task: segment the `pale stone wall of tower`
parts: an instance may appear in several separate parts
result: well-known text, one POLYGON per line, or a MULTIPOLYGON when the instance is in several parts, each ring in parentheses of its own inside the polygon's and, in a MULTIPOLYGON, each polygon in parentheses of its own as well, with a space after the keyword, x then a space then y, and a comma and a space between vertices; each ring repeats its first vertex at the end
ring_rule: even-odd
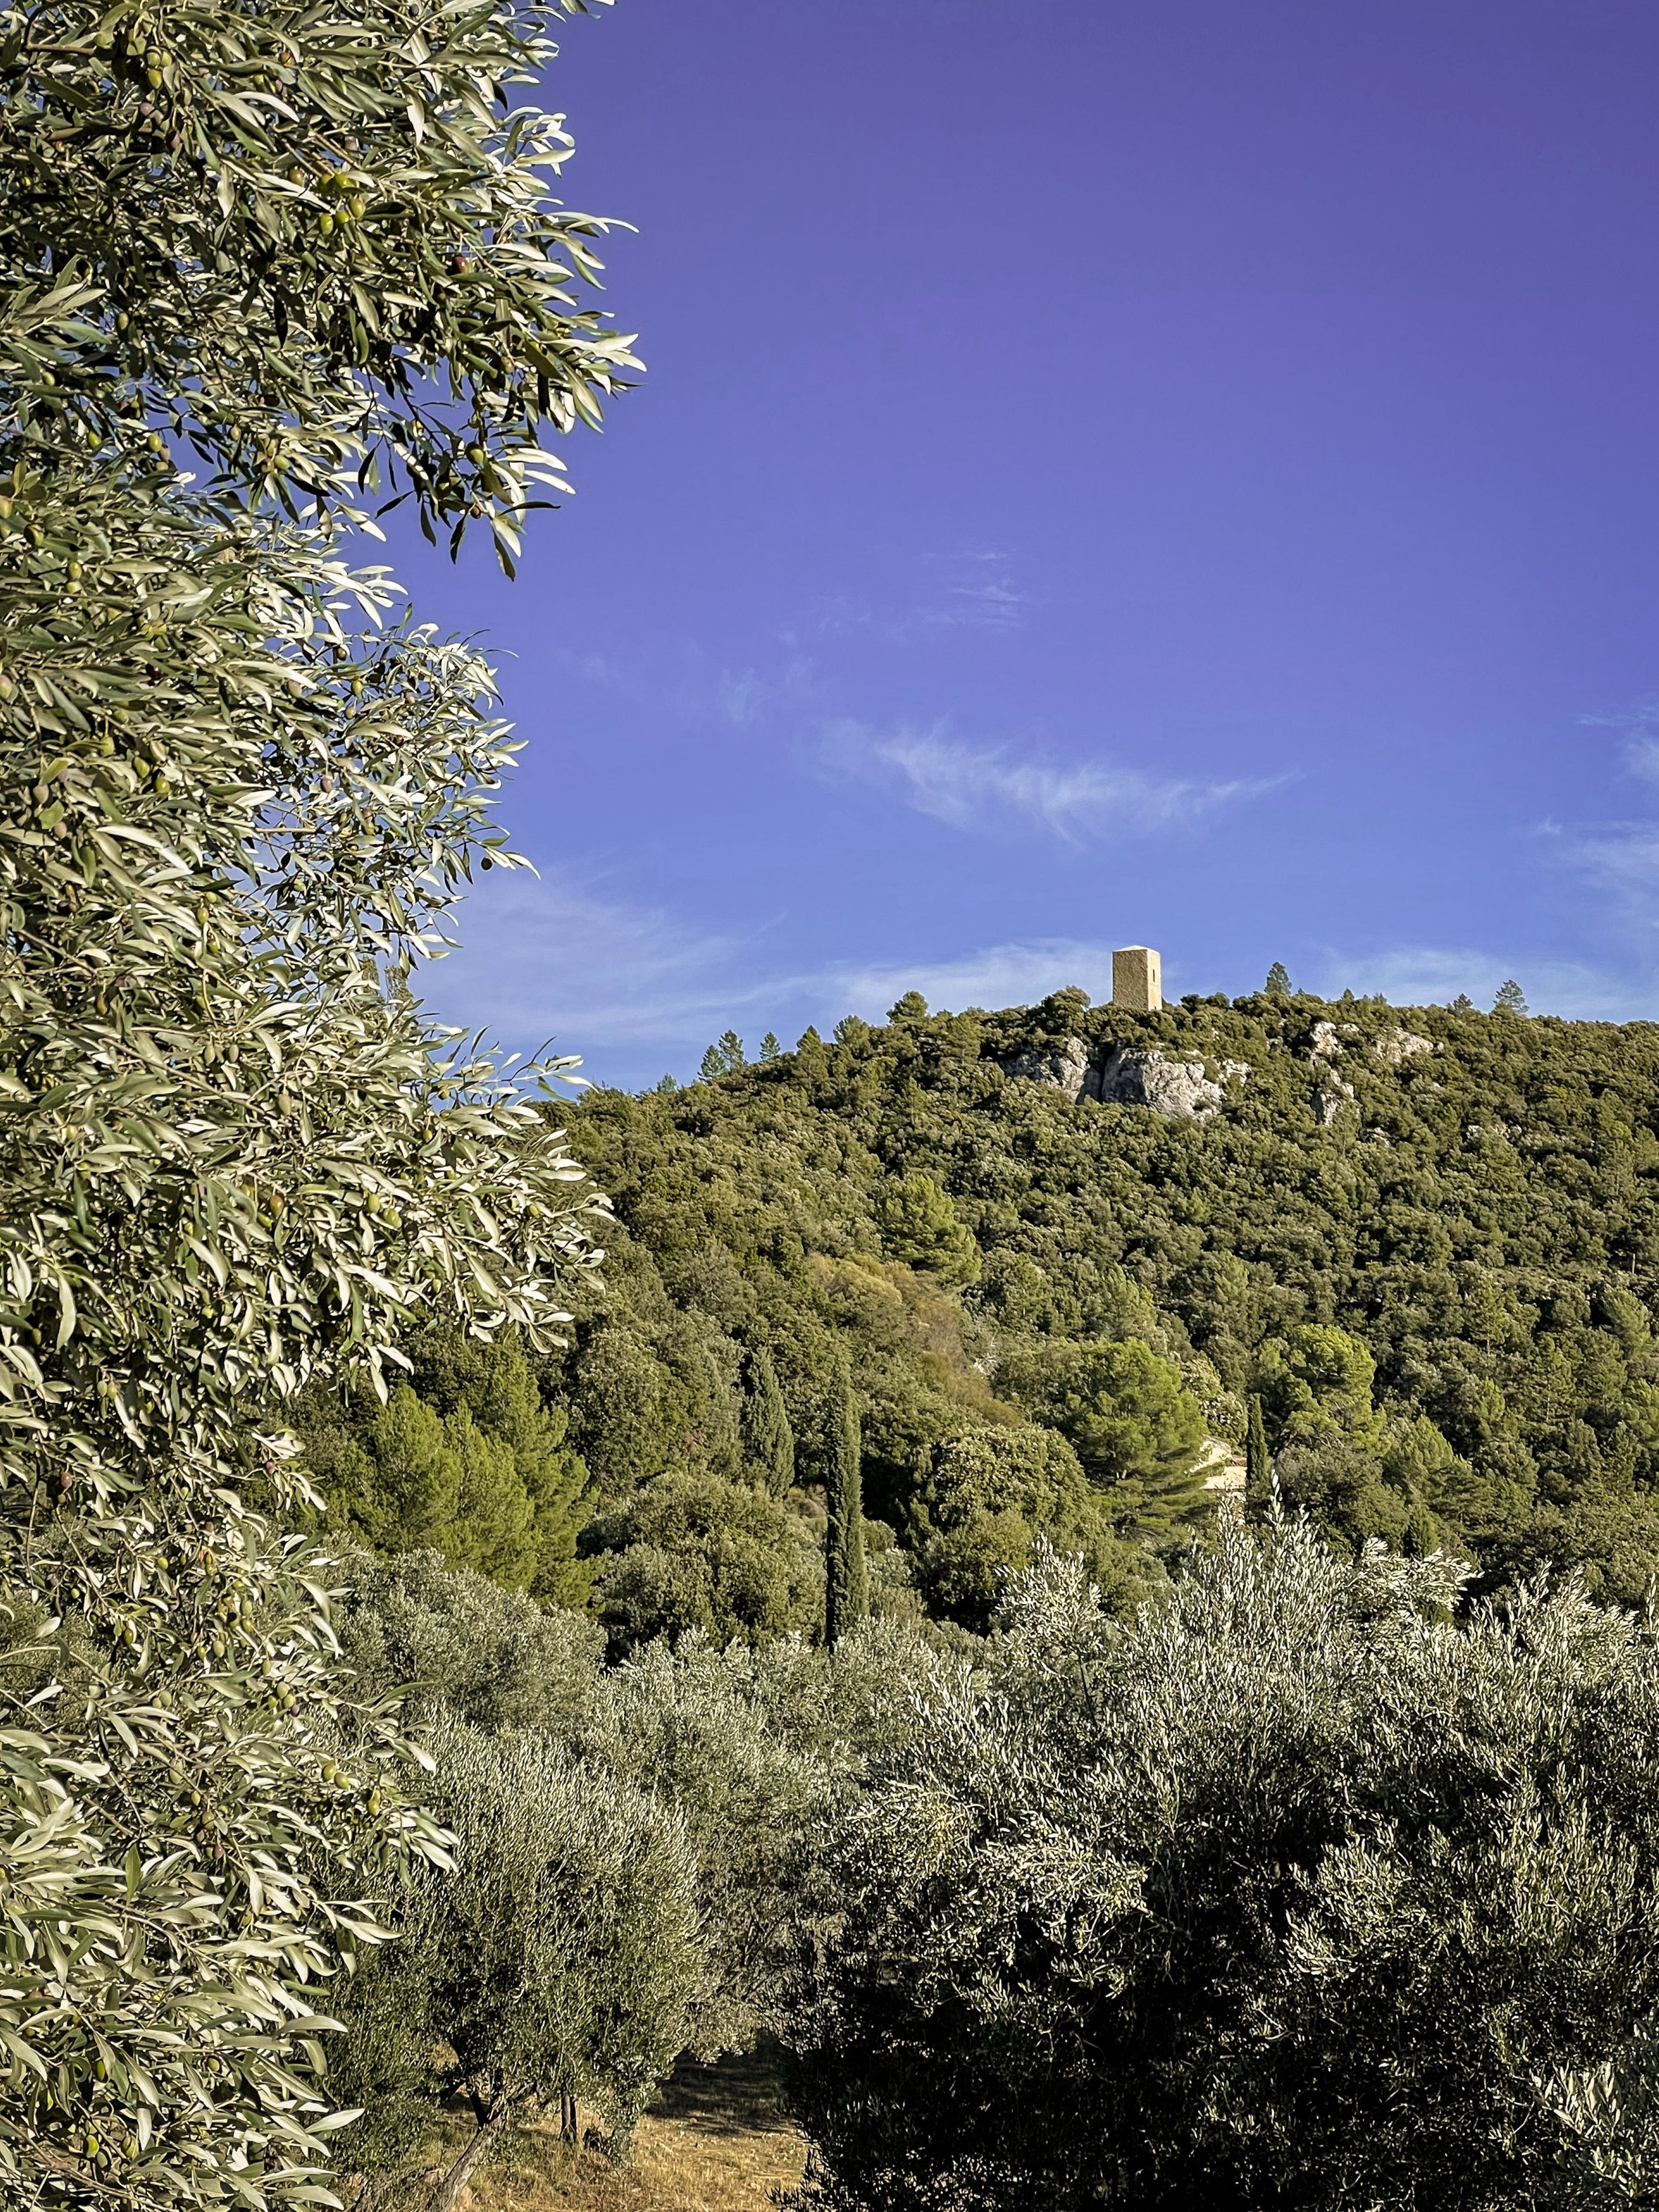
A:
POLYGON ((1156 950, 1143 946, 1132 946, 1114 950, 1112 1005, 1134 1012, 1157 1012, 1163 1006, 1160 955, 1156 950))

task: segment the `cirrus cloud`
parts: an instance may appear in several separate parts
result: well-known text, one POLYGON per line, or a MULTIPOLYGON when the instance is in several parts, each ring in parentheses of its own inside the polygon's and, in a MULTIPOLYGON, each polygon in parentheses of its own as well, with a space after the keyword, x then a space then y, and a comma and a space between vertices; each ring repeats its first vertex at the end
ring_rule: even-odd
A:
POLYGON ((844 718, 823 726, 827 757, 843 769, 890 781, 915 810, 964 831, 995 828, 1014 816, 1066 840, 1108 829, 1131 835, 1147 835, 1188 825, 1221 808, 1258 796, 1287 781, 1284 776, 1211 781, 1159 775, 1136 766, 1096 757, 1067 763, 1022 755, 1007 745, 981 745, 955 738, 944 720, 927 726, 902 725, 884 733, 844 718))

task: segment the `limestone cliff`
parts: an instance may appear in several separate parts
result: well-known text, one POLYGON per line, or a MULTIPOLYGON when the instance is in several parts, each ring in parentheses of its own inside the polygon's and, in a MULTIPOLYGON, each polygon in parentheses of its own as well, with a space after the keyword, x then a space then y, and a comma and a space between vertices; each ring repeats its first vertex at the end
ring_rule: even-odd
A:
POLYGON ((1154 1048, 1111 1042, 1101 1063, 1092 1063, 1085 1040, 1075 1036, 1000 1062, 1007 1076, 1060 1090, 1074 1101, 1085 1099, 1146 1107, 1170 1119, 1201 1120, 1214 1113, 1224 1101, 1224 1081, 1249 1078, 1248 1064, 1229 1060, 1222 1063, 1220 1082, 1207 1076, 1202 1059, 1167 1054, 1154 1048))

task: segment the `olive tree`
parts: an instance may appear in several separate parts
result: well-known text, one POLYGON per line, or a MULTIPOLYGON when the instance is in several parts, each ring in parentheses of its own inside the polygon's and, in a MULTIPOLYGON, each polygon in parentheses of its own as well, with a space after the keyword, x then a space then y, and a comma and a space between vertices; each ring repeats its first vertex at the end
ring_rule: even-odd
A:
POLYGON ((373 1896, 443 1846, 402 1785, 409 1764, 388 1710, 344 1711, 322 1565, 281 1532, 296 1492, 282 1405, 312 1378, 356 1370, 382 1388, 399 1329, 422 1310, 536 1337, 558 1310, 560 1275, 588 1261, 597 1206, 528 1081, 430 1024, 405 983, 477 865, 514 865, 489 810, 513 750, 477 655, 403 617, 384 569, 352 568, 349 537, 370 495, 410 499, 428 532, 485 528, 510 567, 526 509, 562 479, 543 434, 593 419, 629 354, 572 286, 595 275, 596 223, 548 203, 544 183, 570 149, 559 120, 514 102, 550 60, 550 7, 351 0, 324 13, 274 0, 61 0, 0 18, 0 2197, 21 2206, 268 2204, 324 2199, 332 2108, 322 2042, 340 1963, 382 1932, 373 1896))
POLYGON ((800 2115, 822 2150, 822 2173, 802 2203, 842 2212, 1113 2203, 1326 2208, 1424 2203, 1449 2208, 1642 2201, 1652 2173, 1650 2036, 1659 2000, 1659 1804, 1650 1766, 1659 1711, 1659 1656, 1641 1622, 1592 1606, 1572 1581, 1452 1617, 1464 1572, 1443 1559, 1334 1558, 1302 1522, 1223 1522, 1217 1546, 1127 1629, 1107 1620, 1075 1565, 1054 1560, 1013 1579, 994 1675, 935 1682, 927 1715, 845 1820, 830 1856, 832 1903, 802 1959, 791 2029, 800 2115))
POLYGON ((702 1975, 696 1858, 678 1814, 604 1771, 573 1761, 550 1735, 534 1730, 481 1731, 452 1722, 434 1733, 431 1802, 454 1837, 455 1869, 416 1871, 399 1913, 402 1940, 367 1970, 350 1997, 353 2030, 341 2069, 368 2114, 343 2141, 374 2195, 394 2185, 447 2098, 462 2098, 472 2124, 430 2196, 431 2212, 449 2212, 472 2175, 509 2142, 513 2129, 556 2102, 568 2112, 579 2099, 600 2112, 617 2148, 625 2142, 652 2090, 684 2042, 687 2010, 702 1975))

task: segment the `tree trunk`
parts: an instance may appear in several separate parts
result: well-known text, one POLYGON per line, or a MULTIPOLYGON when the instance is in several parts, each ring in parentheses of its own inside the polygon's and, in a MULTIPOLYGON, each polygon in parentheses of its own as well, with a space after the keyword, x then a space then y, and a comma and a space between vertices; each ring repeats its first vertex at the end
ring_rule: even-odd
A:
POLYGON ((561 2140, 572 2144, 579 2150, 582 2147, 579 2112, 574 2094, 562 2094, 560 2100, 560 2131, 561 2140))
POLYGON ((443 2176, 428 2202, 428 2212, 454 2212, 462 2191, 503 2133, 512 2116, 512 2105, 504 2101, 491 2109, 447 2173, 443 2176))

